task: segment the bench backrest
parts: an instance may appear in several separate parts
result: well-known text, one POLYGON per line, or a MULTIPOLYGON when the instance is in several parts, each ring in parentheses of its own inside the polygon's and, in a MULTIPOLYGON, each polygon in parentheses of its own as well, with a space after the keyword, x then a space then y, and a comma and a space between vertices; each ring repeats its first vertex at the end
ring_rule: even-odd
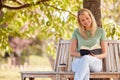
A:
POLYGON ((64 40, 60 39, 57 46, 57 50, 55 63, 54 67, 54 71, 59 71, 59 66, 62 64, 66 64, 66 68, 67 66, 67 65, 69 61, 68 62, 69 58, 68 60, 69 56, 68 58, 69 54, 69 50, 70 42, 72 41, 68 40, 64 40))
POLYGON ((120 72, 120 41, 118 40, 108 40, 107 43, 108 46, 107 51, 107 59, 106 57, 104 61, 105 71, 108 72, 120 72))
MULTIPOLYGON (((107 51, 107 56, 103 61, 103 71, 108 72, 120 72, 120 41, 118 40, 108 40, 107 43, 108 46, 107 51)), ((66 71, 71 71, 71 66, 73 58, 73 57, 70 56, 69 51, 70 42, 72 41, 69 40, 59 40, 58 46, 57 49, 57 54, 55 63, 54 67, 54 71, 59 71, 59 67, 62 65, 63 66, 64 64, 65 70, 66 71)))

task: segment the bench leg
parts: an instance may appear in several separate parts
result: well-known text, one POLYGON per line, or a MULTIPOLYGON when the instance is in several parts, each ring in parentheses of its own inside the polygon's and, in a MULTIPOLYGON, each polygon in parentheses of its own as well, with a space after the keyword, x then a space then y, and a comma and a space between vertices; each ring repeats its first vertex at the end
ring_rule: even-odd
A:
POLYGON ((29 78, 29 80, 34 80, 34 78, 29 78))
POLYGON ((103 79, 93 78, 95 79, 89 79, 92 80, 105 80, 103 79))
POLYGON ((73 78, 69 78, 69 80, 75 80, 73 78))
POLYGON ((23 79, 24 80, 26 80, 25 76, 23 79))
POLYGON ((21 74, 21 80, 26 80, 26 76, 25 78, 23 74, 21 74))
POLYGON ((22 75, 21 80, 26 80, 26 77, 23 77, 22 75))
POLYGON ((102 79, 105 80, 112 80, 109 78, 105 78, 107 79, 102 79))

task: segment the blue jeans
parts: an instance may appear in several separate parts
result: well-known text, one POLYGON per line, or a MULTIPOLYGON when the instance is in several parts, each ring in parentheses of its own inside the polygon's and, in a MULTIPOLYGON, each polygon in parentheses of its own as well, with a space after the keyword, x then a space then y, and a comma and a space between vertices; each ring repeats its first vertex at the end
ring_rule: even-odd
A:
POLYGON ((74 79, 75 80, 89 80, 90 76, 90 72, 100 72, 102 69, 102 60, 97 58, 90 55, 84 55, 86 56, 82 56, 81 58, 75 58, 72 63, 72 71, 75 72, 74 79))

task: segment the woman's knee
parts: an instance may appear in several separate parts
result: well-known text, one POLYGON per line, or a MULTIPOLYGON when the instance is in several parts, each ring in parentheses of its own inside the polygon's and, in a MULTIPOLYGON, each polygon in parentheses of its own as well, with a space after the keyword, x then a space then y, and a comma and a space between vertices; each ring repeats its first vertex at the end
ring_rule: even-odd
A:
POLYGON ((81 58, 82 59, 85 61, 89 61, 90 57, 90 55, 86 55, 81 58))
POLYGON ((90 55, 85 55, 81 58, 88 59, 90 58, 90 55))
POLYGON ((90 66, 90 70, 94 72, 100 72, 102 69, 102 60, 96 59, 88 66, 90 66))

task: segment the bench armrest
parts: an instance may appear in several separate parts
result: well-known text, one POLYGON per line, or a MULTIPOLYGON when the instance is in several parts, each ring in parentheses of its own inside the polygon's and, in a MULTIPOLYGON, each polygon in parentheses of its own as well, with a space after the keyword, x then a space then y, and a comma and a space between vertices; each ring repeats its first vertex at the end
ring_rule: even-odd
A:
POLYGON ((59 71, 65 71, 66 69, 66 64, 59 64, 59 71))

